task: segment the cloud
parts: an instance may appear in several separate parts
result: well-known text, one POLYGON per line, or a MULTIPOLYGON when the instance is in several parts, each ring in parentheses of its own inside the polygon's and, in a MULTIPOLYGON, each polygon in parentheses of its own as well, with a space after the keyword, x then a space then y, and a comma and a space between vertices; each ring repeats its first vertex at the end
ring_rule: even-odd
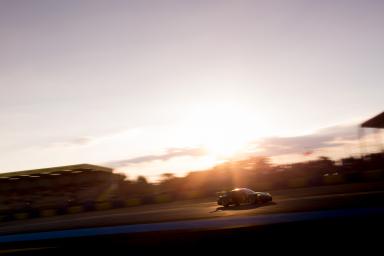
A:
POLYGON ((93 133, 92 135, 74 136, 67 136, 51 138, 50 142, 47 142, 45 146, 52 147, 50 146, 57 147, 68 147, 85 146, 90 144, 94 144, 98 143, 107 142, 107 143, 113 140, 122 140, 136 137, 140 132, 140 128, 136 128, 116 130, 102 133, 93 133))
POLYGON ((65 148, 69 147, 86 146, 96 141, 97 139, 92 137, 82 136, 84 137, 79 137, 69 138, 60 142, 61 141, 52 142, 48 144, 47 143, 47 147, 61 147, 65 148))
POLYGON ((87 145, 93 142, 94 140, 93 138, 89 137, 77 137, 79 138, 75 138, 67 142, 68 145, 87 145))
POLYGON ((158 154, 146 155, 138 157, 120 160, 108 162, 105 165, 113 167, 119 167, 126 166, 131 164, 135 164, 151 162, 156 160, 165 161, 169 160, 176 157, 189 156, 201 156, 205 154, 206 153, 204 149, 202 148, 168 148, 164 154, 158 154))
POLYGON ((270 156, 286 154, 293 154, 302 153, 308 151, 313 151, 320 148, 342 146, 349 141, 357 139, 357 125, 349 125, 347 126, 335 126, 326 128, 319 131, 313 134, 300 136, 290 137, 272 137, 266 138, 256 142, 258 148, 262 148, 264 154, 270 156))

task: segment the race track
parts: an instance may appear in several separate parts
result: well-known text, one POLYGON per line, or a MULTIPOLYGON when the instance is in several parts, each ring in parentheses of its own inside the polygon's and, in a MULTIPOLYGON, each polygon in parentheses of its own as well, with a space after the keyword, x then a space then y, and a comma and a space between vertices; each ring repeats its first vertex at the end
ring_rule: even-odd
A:
POLYGON ((104 211, 83 213, 45 218, 5 222, 0 224, 0 235, 31 232, 107 226, 162 222, 179 221, 197 219, 213 219, 244 216, 253 216, 284 213, 320 211, 337 209, 360 208, 380 208, 384 207, 384 183, 369 183, 338 185, 307 188, 292 189, 283 191, 277 191, 271 192, 273 198, 273 202, 262 205, 244 205, 225 208, 217 205, 214 198, 202 200, 188 201, 148 205, 104 211))

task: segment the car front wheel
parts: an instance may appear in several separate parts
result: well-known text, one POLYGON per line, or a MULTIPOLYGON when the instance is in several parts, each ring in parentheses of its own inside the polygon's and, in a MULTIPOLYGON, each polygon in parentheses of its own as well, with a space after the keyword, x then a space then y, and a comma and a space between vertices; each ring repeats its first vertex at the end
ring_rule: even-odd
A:
POLYGON ((228 200, 222 199, 221 201, 221 205, 225 206, 223 207, 228 207, 229 205, 229 204, 228 200))

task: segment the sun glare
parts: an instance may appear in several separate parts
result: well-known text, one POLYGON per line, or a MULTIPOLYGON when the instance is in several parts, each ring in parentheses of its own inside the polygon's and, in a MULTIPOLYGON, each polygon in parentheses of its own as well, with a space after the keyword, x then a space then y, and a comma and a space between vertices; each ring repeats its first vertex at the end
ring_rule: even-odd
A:
POLYGON ((218 157, 229 157, 237 153, 251 141, 257 137, 257 132, 254 128, 255 122, 251 113, 239 107, 227 105, 212 105, 194 109, 190 115, 186 125, 191 143, 197 144, 206 149, 208 154, 218 157))

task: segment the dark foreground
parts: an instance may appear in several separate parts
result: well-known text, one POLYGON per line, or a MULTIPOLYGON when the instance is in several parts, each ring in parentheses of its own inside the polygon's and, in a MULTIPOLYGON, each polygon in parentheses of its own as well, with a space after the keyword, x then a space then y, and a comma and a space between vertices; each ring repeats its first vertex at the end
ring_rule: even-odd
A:
POLYGON ((198 202, 166 204, 159 206, 145 206, 132 209, 125 209, 121 212, 105 212, 98 215, 74 215, 69 219, 49 219, 9 223, 0 226, 0 242, 1 252, 17 255, 46 254, 46 255, 100 252, 111 254, 143 255, 153 253, 206 255, 208 253, 248 252, 257 253, 265 252, 269 254, 274 252, 302 254, 324 253, 333 254, 337 251, 344 254, 349 253, 373 254, 382 251, 382 234, 384 226, 384 186, 380 183, 370 183, 316 188, 277 192, 273 203, 259 206, 250 206, 244 205, 226 209, 219 207, 212 202, 198 202), (108 213, 111 221, 106 221, 108 213))
POLYGON ((365 216, 308 221, 266 225, 213 230, 154 232, 124 235, 124 234, 104 236, 48 240, 19 243, 13 243, 2 246, 2 252, 14 255, 63 255, 101 253, 108 255, 115 255, 123 253, 129 255, 151 255, 156 254, 177 255, 191 254, 195 255, 241 253, 287 253, 304 254, 321 253, 326 255, 338 253, 342 254, 357 253, 364 255, 380 255, 383 250, 381 233, 384 227, 383 222, 383 216, 371 215, 373 216, 365 216))

